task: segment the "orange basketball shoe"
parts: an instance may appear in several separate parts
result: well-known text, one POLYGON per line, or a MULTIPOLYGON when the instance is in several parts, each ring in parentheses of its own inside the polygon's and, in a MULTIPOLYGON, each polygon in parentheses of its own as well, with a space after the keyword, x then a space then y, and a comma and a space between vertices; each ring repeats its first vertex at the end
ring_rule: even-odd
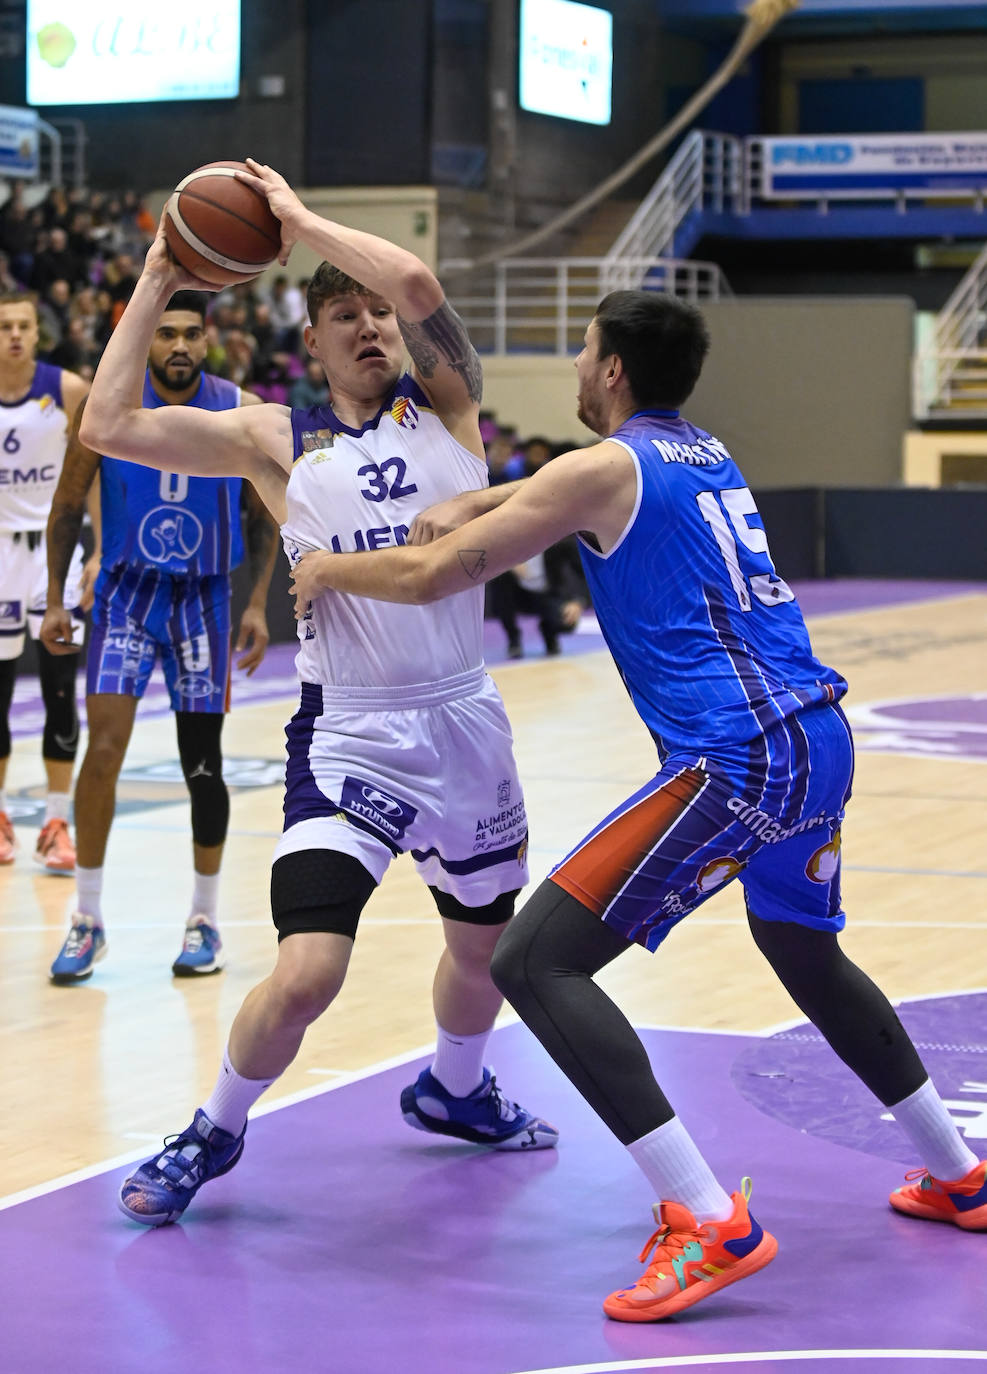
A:
POLYGON ((651 1236, 639 1258, 642 1263, 656 1247, 646 1271, 633 1287, 612 1293, 603 1303, 604 1313, 615 1320, 633 1322, 655 1321, 670 1317, 722 1288, 763 1268, 777 1255, 776 1238, 764 1231, 748 1211, 747 1203, 751 1193, 751 1179, 744 1178, 739 1192, 731 1194, 735 1210, 729 1220, 699 1224, 688 1209, 676 1202, 655 1203, 654 1210, 660 1228, 651 1236))
POLYGON ((889 1202, 893 1209, 907 1215, 952 1223, 964 1229, 975 1231, 987 1231, 987 1161, 981 1161, 962 1179, 955 1181, 943 1181, 932 1177, 925 1168, 917 1169, 906 1174, 906 1185, 891 1192, 889 1202))
POLYGON ((47 821, 40 832, 33 857, 48 873, 63 875, 70 875, 74 873, 76 865, 76 852, 70 837, 67 822, 62 819, 57 818, 47 821))
POLYGON ((0 811, 0 865, 11 864, 14 860, 16 845, 15 831, 6 812, 0 811))

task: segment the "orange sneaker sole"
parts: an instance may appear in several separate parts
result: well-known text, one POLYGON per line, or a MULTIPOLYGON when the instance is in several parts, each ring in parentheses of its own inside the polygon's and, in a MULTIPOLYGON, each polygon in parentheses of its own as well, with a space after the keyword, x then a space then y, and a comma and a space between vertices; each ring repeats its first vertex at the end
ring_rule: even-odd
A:
POLYGON ((607 1298, 602 1306, 605 1314, 612 1319, 627 1322, 648 1322, 660 1320, 673 1316, 729 1285, 762 1269, 774 1259, 778 1250, 778 1243, 774 1236, 764 1230, 761 1241, 752 1252, 719 1276, 703 1281, 693 1283, 671 1297, 655 1301, 630 1304, 615 1301, 616 1294, 607 1298))

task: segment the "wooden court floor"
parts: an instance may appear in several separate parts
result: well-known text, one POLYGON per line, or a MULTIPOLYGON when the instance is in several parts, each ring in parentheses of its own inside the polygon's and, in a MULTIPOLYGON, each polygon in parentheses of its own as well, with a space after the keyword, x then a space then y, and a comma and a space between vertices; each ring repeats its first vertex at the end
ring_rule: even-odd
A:
MULTIPOLYGON (((20 828, 21 858, 0 874, 0 1196, 7 1196, 156 1143, 184 1126, 212 1086, 231 1020, 245 993, 270 969, 276 944, 268 912, 268 866, 281 821, 281 787, 275 783, 234 793, 220 910, 229 963, 222 975, 191 982, 170 977, 192 889, 187 803, 179 786, 170 802, 119 814, 110 842, 104 905, 110 952, 88 983, 72 988, 52 987, 46 974, 65 932, 72 883, 40 874, 28 857, 35 830, 20 828)), ((896 999, 987 987, 987 746, 974 729, 953 753, 936 745, 908 750, 872 727, 860 732, 855 791, 844 834, 845 949, 896 999)), ((549 660, 530 659, 493 669, 511 717, 530 816, 532 881, 537 882, 580 835, 654 771, 654 752, 605 651, 549 660)), ((347 983, 338 1001, 309 1033, 297 1059, 265 1102, 429 1045, 434 1034, 429 987, 442 936, 427 893, 404 858, 395 863, 365 913, 347 983)), ((757 1032, 798 1016, 750 941, 736 884, 684 922, 655 957, 633 948, 604 974, 606 985, 639 1024, 757 1032)), ((816 652, 849 676, 849 711, 904 698, 983 700, 987 647, 987 589, 809 618, 816 652)), ((233 708, 223 739, 227 758, 282 759, 283 725, 295 705, 289 696, 264 705, 233 708)), ((171 716, 138 720, 128 758, 129 769, 176 759, 171 716)), ((42 789, 39 740, 15 737, 7 790, 42 789)))

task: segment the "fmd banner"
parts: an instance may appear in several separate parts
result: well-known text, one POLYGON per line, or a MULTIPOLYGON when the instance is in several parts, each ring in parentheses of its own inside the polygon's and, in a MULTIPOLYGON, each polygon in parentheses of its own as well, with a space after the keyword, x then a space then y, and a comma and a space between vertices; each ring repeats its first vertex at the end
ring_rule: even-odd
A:
POLYGON ((760 194, 764 198, 869 198, 901 192, 931 196, 965 194, 987 189, 987 132, 891 135, 802 136, 760 139, 762 157, 760 194))
POLYGON ((35 111, 17 107, 0 105, 0 175, 21 178, 32 178, 38 176, 38 116, 35 111))

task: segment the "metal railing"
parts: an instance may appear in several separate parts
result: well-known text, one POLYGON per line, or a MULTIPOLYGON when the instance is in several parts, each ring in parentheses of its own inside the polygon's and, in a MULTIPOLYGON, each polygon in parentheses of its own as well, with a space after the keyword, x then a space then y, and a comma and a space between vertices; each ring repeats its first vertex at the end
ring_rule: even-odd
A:
POLYGON ((452 274, 447 285, 449 298, 466 325, 474 344, 482 352, 505 353, 517 351, 545 352, 564 355, 581 349, 585 330, 603 296, 615 289, 643 288, 673 294, 692 301, 720 300, 732 294, 717 264, 652 257, 624 258, 616 263, 605 257, 505 259, 494 266, 473 272, 459 291, 456 273, 468 264, 450 259, 439 268, 452 274))
POLYGON ((687 136, 606 256, 608 263, 616 264, 626 258, 659 257, 674 253, 675 232, 689 215, 706 208, 719 212, 731 210, 742 213, 748 202, 745 194, 743 141, 735 137, 696 130, 687 136))
POLYGON ((983 248, 938 315, 930 347, 916 352, 913 371, 913 408, 917 418, 928 418, 933 410, 947 410, 959 401, 965 402, 968 411, 975 409, 987 414, 987 243, 983 248))

